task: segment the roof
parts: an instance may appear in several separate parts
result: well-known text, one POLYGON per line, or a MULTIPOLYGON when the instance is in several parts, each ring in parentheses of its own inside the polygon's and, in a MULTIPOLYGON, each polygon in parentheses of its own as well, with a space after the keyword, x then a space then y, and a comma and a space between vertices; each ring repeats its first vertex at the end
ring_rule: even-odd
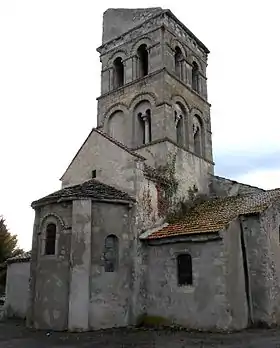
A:
POLYGON ((30 261, 31 257, 31 251, 27 251, 29 252, 24 252, 24 253, 14 257, 9 258, 6 262, 9 264, 11 263, 28 262, 30 261))
POLYGON ((137 153, 130 149, 125 145, 114 138, 105 133, 101 130, 96 128, 93 128, 75 155, 65 171, 60 180, 61 180, 69 168, 76 158, 87 141, 93 132, 97 133, 116 145, 124 150, 133 156, 136 157, 141 160, 145 160, 145 158, 137 153))
POLYGON ((276 201, 280 199, 280 189, 276 189, 258 193, 218 198, 214 198, 204 202, 194 207, 188 214, 186 218, 174 223, 168 224, 159 229, 158 230, 145 235, 144 239, 155 239, 193 234, 202 233, 218 232, 224 228, 229 223, 240 215, 259 213, 263 211, 276 201))
POLYGON ((103 200, 116 200, 126 202, 133 201, 135 200, 126 193, 106 184, 100 182, 95 179, 91 179, 81 184, 76 185, 67 187, 50 194, 36 201, 32 202, 31 206, 33 207, 44 204, 51 203, 59 201, 77 199, 85 198, 89 198, 102 201, 103 200))

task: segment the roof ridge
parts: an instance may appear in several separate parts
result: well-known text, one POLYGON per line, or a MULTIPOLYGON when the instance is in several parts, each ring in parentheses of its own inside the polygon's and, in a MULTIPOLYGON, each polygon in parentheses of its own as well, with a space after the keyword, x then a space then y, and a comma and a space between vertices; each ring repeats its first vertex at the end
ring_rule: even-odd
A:
POLYGON ((124 144, 119 141, 108 134, 106 133, 102 130, 95 128, 93 128, 92 131, 94 131, 99 134, 103 136, 107 139, 123 149, 132 155, 139 158, 143 160, 146 160, 146 158, 140 155, 134 151, 124 144))
POLYGON ((126 192, 120 189, 95 179, 90 179, 81 183, 69 186, 63 188, 32 202, 31 205, 34 209, 38 204, 46 203, 54 201, 68 200, 77 198, 88 197, 93 199, 102 201, 107 200, 120 201, 127 202, 136 200, 126 192))

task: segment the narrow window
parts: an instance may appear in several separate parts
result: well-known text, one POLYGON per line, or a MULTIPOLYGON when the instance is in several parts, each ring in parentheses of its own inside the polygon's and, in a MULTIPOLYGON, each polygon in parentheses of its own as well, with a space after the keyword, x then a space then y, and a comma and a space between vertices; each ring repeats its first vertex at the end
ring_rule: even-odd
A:
POLYGON ((182 146, 183 145, 182 142, 183 138, 182 129, 182 115, 178 114, 176 110, 174 113, 175 122, 176 130, 176 132, 177 144, 182 146))
POLYGON ((182 66, 182 61, 183 57, 181 49, 177 46, 175 49, 175 53, 174 57, 175 61, 175 69, 176 75, 180 78, 182 78, 182 72, 181 74, 182 66))
POLYGON ((143 77, 147 75, 148 75, 148 56, 147 45, 143 44, 138 48, 137 52, 139 63, 139 77, 143 77))
POLYGON ((199 71, 198 66, 196 62, 193 62, 192 67, 192 89, 196 91, 197 92, 199 92, 199 71))
POLYGON ((105 241, 104 260, 104 264, 105 272, 114 272, 117 270, 118 262, 118 238, 114 235, 110 235, 106 237, 105 241))
POLYGON ((198 117, 196 115, 194 118, 193 124, 194 150, 195 154, 202 156, 203 154, 203 150, 202 152, 203 147, 202 136, 202 125, 198 117))
POLYGON ((97 175, 96 170, 93 170, 92 173, 92 178, 96 178, 97 175))
POLYGON ((124 66, 121 58, 119 57, 115 59, 113 64, 114 70, 114 88, 117 88, 123 86, 124 82, 124 66))
POLYGON ((48 255, 54 255, 55 253, 56 235, 56 226, 54 223, 50 223, 49 225, 48 223, 46 230, 45 249, 45 254, 48 255))
POLYGON ((148 135, 147 143, 151 142, 152 140, 151 122, 151 111, 152 110, 148 109, 146 110, 146 114, 148 118, 148 128, 147 137, 148 135))
POLYGON ((182 286, 183 285, 191 285, 193 284, 192 267, 192 259, 190 254, 181 254, 177 256, 177 271, 178 281, 178 285, 182 286))

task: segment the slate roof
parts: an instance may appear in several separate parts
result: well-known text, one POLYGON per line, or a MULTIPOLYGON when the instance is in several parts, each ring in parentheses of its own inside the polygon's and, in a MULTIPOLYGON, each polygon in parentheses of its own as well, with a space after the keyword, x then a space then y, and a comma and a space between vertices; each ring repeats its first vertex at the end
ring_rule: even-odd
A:
POLYGON ((276 189, 258 193, 227 197, 219 198, 215 198, 200 204, 191 210, 188 214, 185 219, 174 223, 165 225, 163 228, 146 235, 144 239, 156 239, 190 234, 203 233, 217 232, 221 230, 231 221, 241 215, 258 213, 263 211, 276 201, 280 199, 280 189, 276 189))
POLYGON ((91 198, 97 200, 110 200, 131 201, 135 200, 126 193, 106 184, 102 183, 95 179, 91 179, 81 184, 76 185, 67 187, 50 194, 36 201, 32 202, 31 206, 34 207, 43 204, 65 200, 77 199, 86 198, 91 198))

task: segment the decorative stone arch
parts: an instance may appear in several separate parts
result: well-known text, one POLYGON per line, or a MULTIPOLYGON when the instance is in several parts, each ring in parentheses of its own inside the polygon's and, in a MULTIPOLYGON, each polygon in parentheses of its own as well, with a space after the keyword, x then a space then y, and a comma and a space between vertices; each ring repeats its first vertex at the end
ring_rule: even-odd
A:
POLYGON ((190 65, 192 65, 194 61, 196 63, 199 69, 200 74, 202 72, 202 68, 200 60, 195 56, 193 55, 191 55, 187 57, 187 60, 190 65))
POLYGON ((140 46, 144 44, 148 45, 147 46, 148 51, 151 45, 152 46, 154 42, 153 41, 151 38, 146 36, 147 37, 143 37, 137 41, 137 42, 132 45, 130 52, 130 56, 135 56, 137 55, 137 51, 140 46))
POLYGON ((179 47, 183 55, 184 59, 188 58, 187 57, 187 52, 185 48, 177 39, 173 38, 174 39, 171 39, 170 45, 174 53, 175 53, 176 46, 177 47, 179 47))
POLYGON ((206 134, 205 129, 205 122, 203 117, 203 113, 198 109, 196 108, 192 108, 190 115, 192 123, 192 129, 191 129, 193 140, 193 149, 194 153, 201 157, 205 157, 206 134))
POLYGON ((157 98, 155 94, 151 92, 145 92, 137 94, 130 102, 129 107, 130 112, 131 111, 133 111, 137 104, 138 104, 142 101, 148 100, 151 104, 152 108, 154 108, 157 102, 157 98))
MULTIPOLYGON (((176 124, 176 130, 177 142, 180 137, 183 139, 178 144, 183 146, 187 148, 189 148, 190 137, 189 135, 191 127, 190 111, 190 107, 186 101, 182 96, 174 95, 173 97, 172 95, 172 99, 174 110, 175 113, 176 109, 176 105, 177 103, 182 110, 183 114, 183 118, 182 120, 178 120, 178 122, 181 122, 181 129, 178 129, 179 124, 176 124)), ((176 113, 174 116, 175 116, 176 119, 176 113)))
POLYGON ((152 122, 152 118, 155 107, 155 100, 149 94, 138 95, 136 99, 135 97, 131 105, 130 109, 133 116, 133 144, 136 148, 143 145, 150 143, 152 140, 152 130, 151 126, 152 122))
POLYGON ((181 96, 177 95, 173 95, 172 98, 173 103, 178 103, 182 105, 185 110, 187 114, 190 114, 190 109, 191 111, 190 107, 187 102, 185 98, 181 96))
POLYGON ((123 104, 120 103, 113 106, 107 111, 105 116, 103 130, 113 138, 122 143, 126 145, 130 145, 131 140, 132 136, 132 121, 128 117, 128 108, 123 104))
POLYGON ((113 62, 114 62, 116 58, 121 57, 125 64, 125 59, 126 61, 128 54, 127 56, 127 51, 125 50, 119 50, 115 52, 109 57, 109 58, 106 65, 105 66, 103 70, 110 68, 113 66, 113 62))
POLYGON ((191 109, 190 107, 190 116, 198 115, 201 119, 204 125, 205 121, 204 118, 203 113, 200 109, 196 107, 192 107, 191 109))
POLYGON ((148 75, 150 71, 151 66, 150 63, 150 48, 153 43, 151 39, 148 37, 143 37, 135 43, 132 47, 131 49, 132 65, 133 77, 134 79, 141 78, 142 78, 148 75))
POLYGON ((103 120, 101 124, 105 129, 106 131, 106 126, 108 123, 108 121, 113 114, 117 111, 121 111, 126 115, 127 115, 129 111, 127 105, 123 103, 115 103, 107 109, 104 115, 104 116, 103 120))
POLYGON ((58 249, 59 237, 62 231, 63 230, 67 228, 63 220, 58 214, 54 213, 50 213, 48 214, 47 214, 40 220, 39 229, 38 235, 40 236, 39 239, 39 246, 40 256, 44 256, 45 254, 46 242, 47 237, 46 232, 47 234, 47 228, 50 224, 54 224, 56 226, 55 235, 55 251, 53 255, 47 255, 53 257, 57 255, 58 249))

